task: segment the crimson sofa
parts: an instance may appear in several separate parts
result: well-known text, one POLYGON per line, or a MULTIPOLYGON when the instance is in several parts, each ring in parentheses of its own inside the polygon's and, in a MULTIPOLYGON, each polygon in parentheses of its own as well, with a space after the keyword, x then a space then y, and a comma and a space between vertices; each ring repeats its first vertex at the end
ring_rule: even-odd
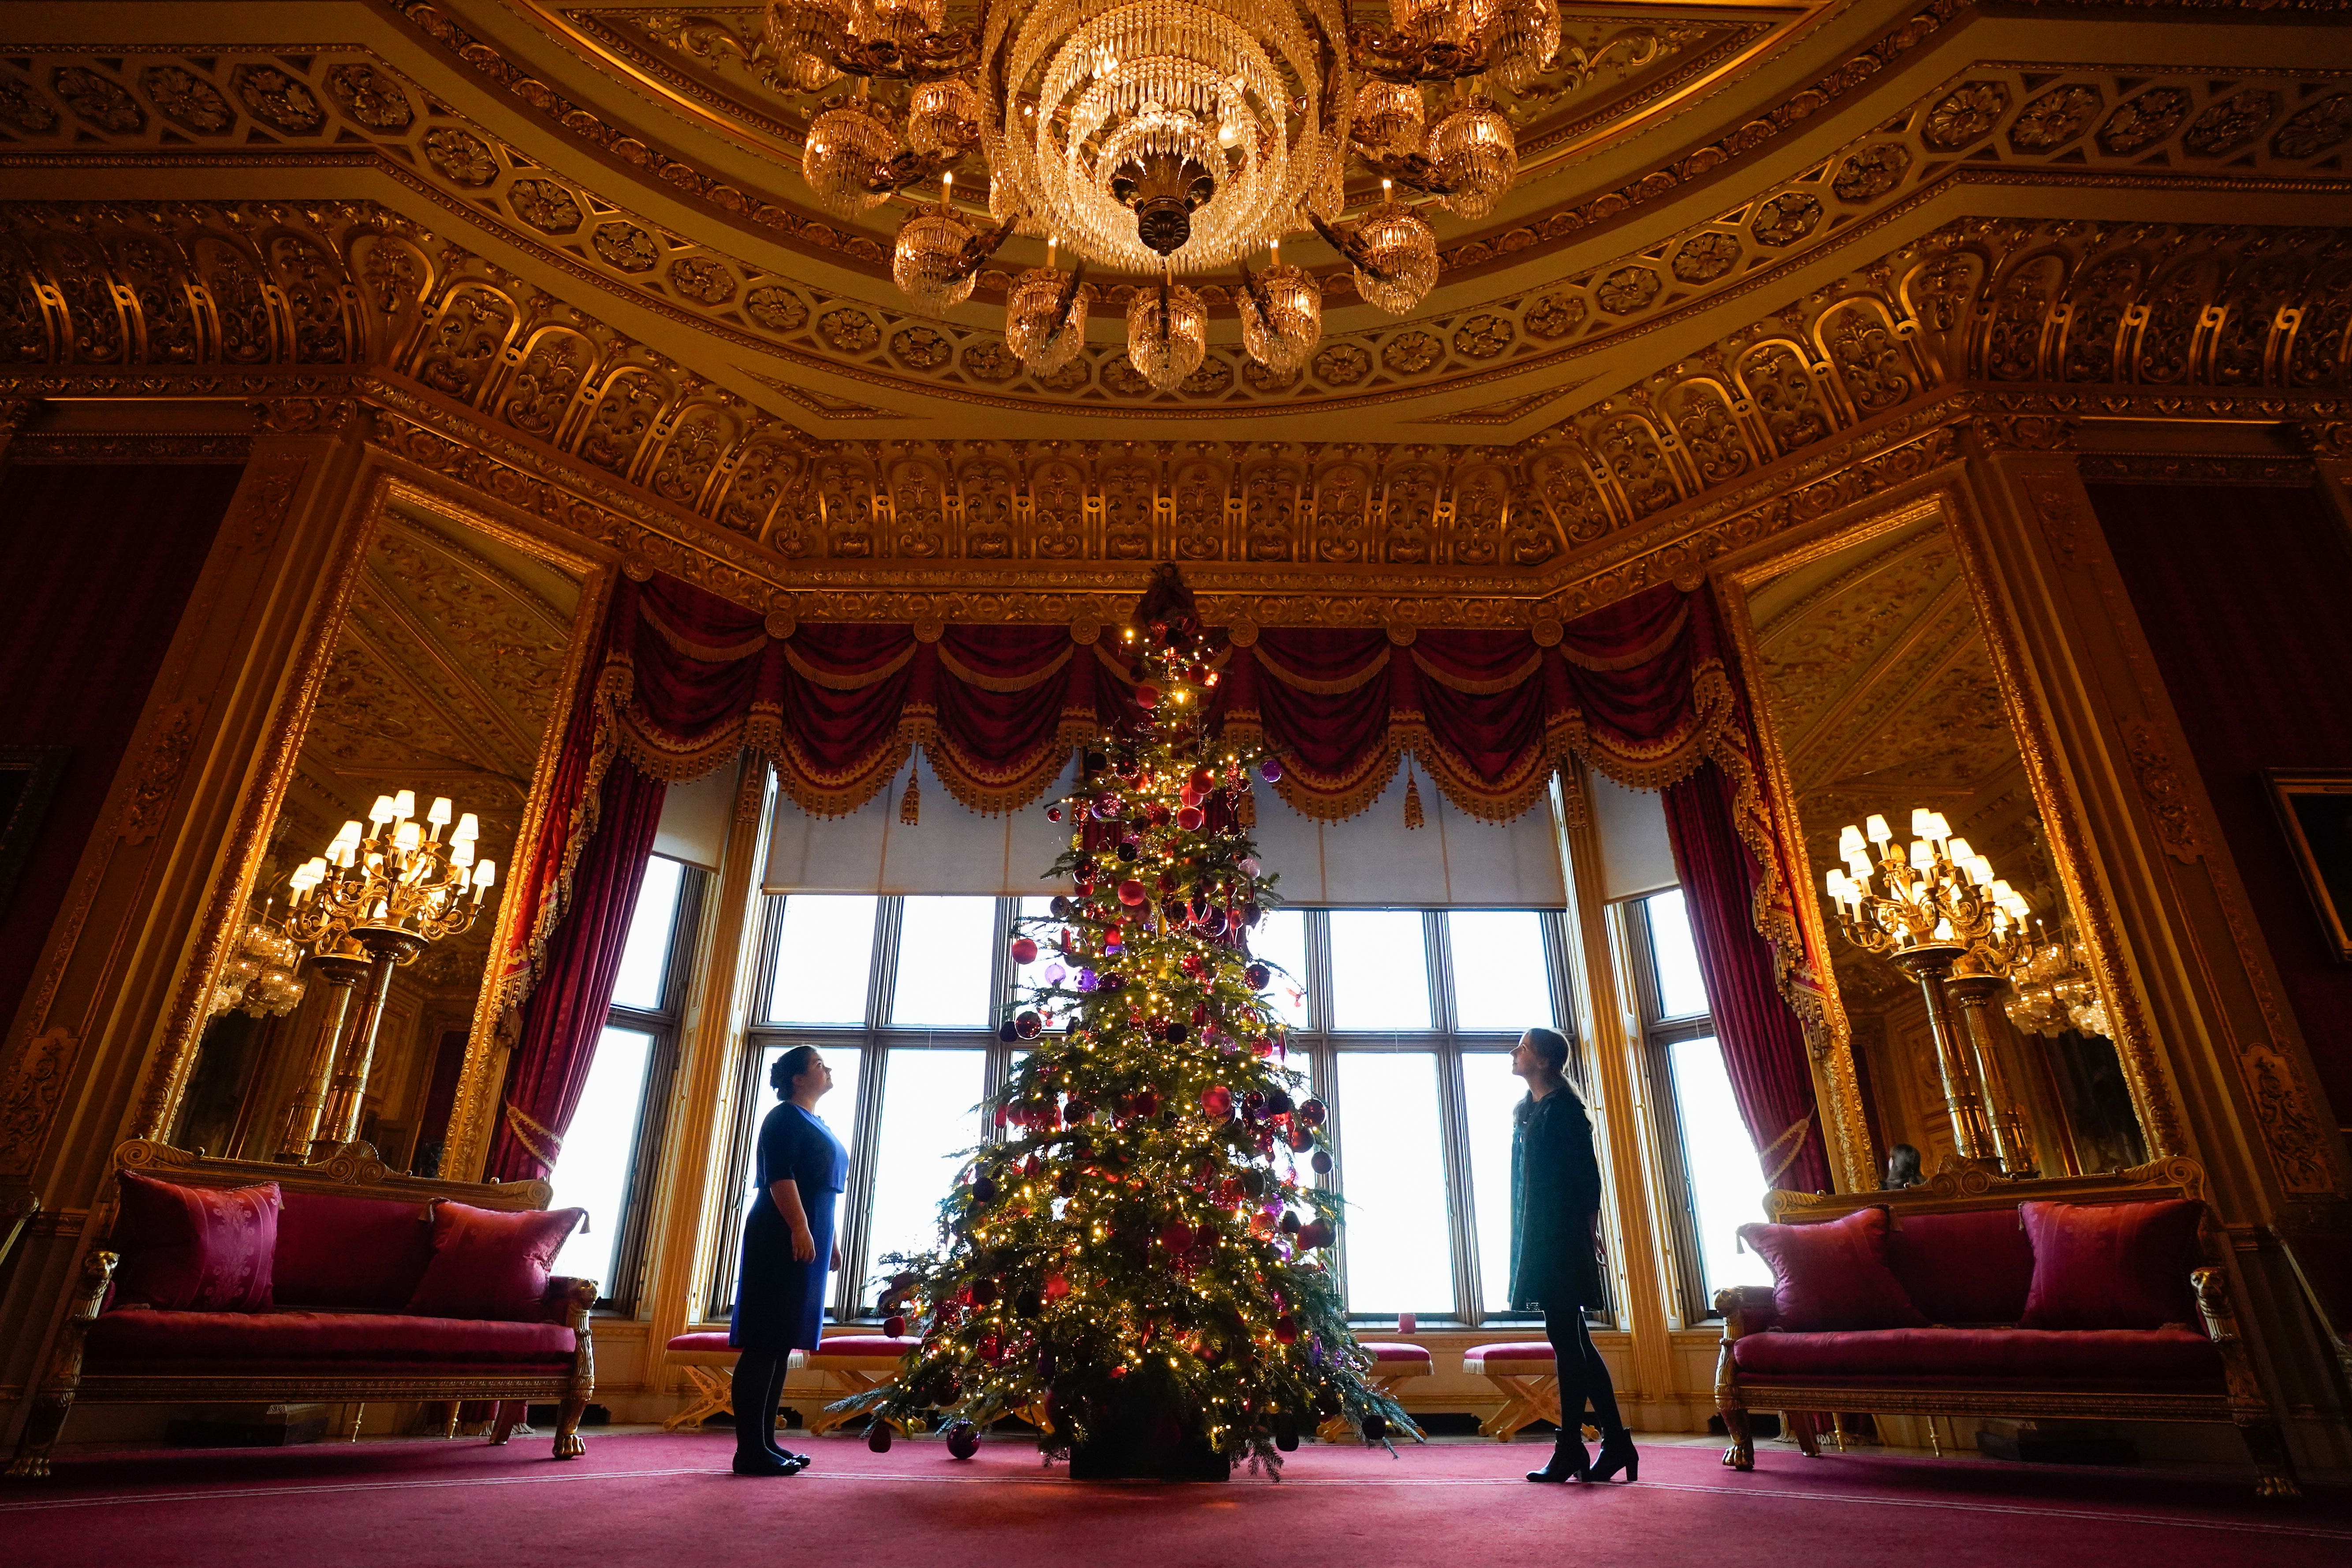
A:
POLYGON ((2262 1497, 2299 1495, 2277 1417, 2239 1331, 2228 1244, 2204 1202, 2204 1173, 2191 1160, 2173 1159, 2106 1176, 2011 1183, 1977 1167, 1943 1172, 1922 1189, 1859 1194, 1769 1194, 1769 1225, 1743 1226, 1742 1237, 1774 1268, 1775 1286, 1727 1289, 1716 1298, 1725 1321, 1716 1394, 1730 1441, 1723 1463, 1744 1471, 1755 1464, 1748 1411, 1783 1411, 1803 1454, 1820 1457, 1813 1413, 1830 1411, 1956 1416, 2232 1423, 2251 1451, 2262 1497))
POLYGON ((49 1454, 74 1404, 238 1404, 487 1401, 498 1405, 491 1441, 506 1443, 529 1401, 558 1405, 555 1458, 582 1454, 578 1425, 594 1387, 589 1312, 598 1294, 594 1281, 550 1276, 546 1266, 579 1218, 578 1211, 545 1212, 551 1191, 544 1182, 470 1184, 393 1174, 369 1144, 352 1142, 308 1165, 218 1160, 139 1140, 116 1151, 116 1190, 88 1227, 93 1242, 39 1382, 8 1475, 27 1479, 49 1475, 49 1454))

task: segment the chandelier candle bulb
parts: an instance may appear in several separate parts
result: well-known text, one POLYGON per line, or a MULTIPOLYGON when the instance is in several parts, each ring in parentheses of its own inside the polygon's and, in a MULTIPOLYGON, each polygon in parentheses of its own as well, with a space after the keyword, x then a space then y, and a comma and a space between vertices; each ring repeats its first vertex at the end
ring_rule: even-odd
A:
POLYGON ((1886 818, 1883 815, 1873 814, 1867 817, 1864 832, 1869 841, 1880 847, 1882 850, 1891 841, 1892 836, 1886 818))

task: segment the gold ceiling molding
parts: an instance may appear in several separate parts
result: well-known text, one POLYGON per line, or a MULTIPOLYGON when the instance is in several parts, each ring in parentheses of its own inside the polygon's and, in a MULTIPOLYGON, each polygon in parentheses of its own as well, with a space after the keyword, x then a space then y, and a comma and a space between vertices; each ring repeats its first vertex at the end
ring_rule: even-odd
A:
MULTIPOLYGON (((298 60, 247 53, 97 56, 52 47, 0 63, 1 164, 78 165, 133 150, 153 162, 366 162, 572 281, 610 292, 734 348, 881 388, 905 407, 898 413, 793 386, 791 378, 745 373, 824 419, 938 417, 940 404, 1111 418, 1223 421, 1263 407, 1319 413, 1373 408, 1541 376, 1549 385, 1434 421, 1473 424, 1515 421, 1562 393, 1565 367, 1623 339, 1767 289, 1830 249, 1853 247, 1952 181, 2352 192, 2340 166, 2352 129, 2352 78, 2317 73, 2114 69, 2025 63, 1973 64, 1807 170, 1650 246, 1536 289, 1328 338, 1302 370, 1278 377, 1224 343, 1174 393, 1157 393, 1109 341, 1040 379, 1020 363, 997 330, 922 317, 816 289, 632 212, 581 179, 539 164, 369 54, 344 45, 298 60)), ((615 132, 600 149, 670 197, 702 175, 615 132)), ((1523 225, 1447 252, 1452 273, 1562 239, 1523 225)), ((526 79, 525 96, 574 135, 593 116, 526 79)), ((888 265, 879 240, 813 226, 879 277, 888 265)), ((768 234, 775 212, 736 192, 717 213, 768 234)), ((506 56, 475 40, 459 50, 484 69, 520 71, 506 56)), ((1353 287, 1343 267, 1328 280, 1340 296, 1353 287)), ((1131 285, 1112 283, 1106 302, 1121 305, 1131 285)))
POLYGON ((1983 419, 1978 438, 2036 443, 2083 416, 2338 421, 2352 310, 2352 248, 2326 231, 1979 221, 1952 224, 1530 439, 1509 446, 1255 442, 814 441, 589 318, 366 203, 314 205, 20 204, 0 210, 17 269, 0 294, 0 347, 25 365, 0 374, 0 397, 249 395, 284 399, 281 423, 312 399, 355 392, 398 416, 377 437, 410 460, 619 549, 635 530, 719 563, 729 593, 758 602, 783 582, 827 595, 1010 594, 1015 619, 1071 619, 1151 561, 1181 560, 1259 625, 1284 618, 1253 597, 1318 600, 1336 616, 1446 625, 1472 599, 1564 615, 1648 582, 1693 575, 1743 530, 1765 531, 1916 477, 1958 452, 1955 421, 1983 419), (1034 590, 1066 599, 1024 614, 1018 595, 1034 590), (332 353, 341 366, 284 363, 332 353))

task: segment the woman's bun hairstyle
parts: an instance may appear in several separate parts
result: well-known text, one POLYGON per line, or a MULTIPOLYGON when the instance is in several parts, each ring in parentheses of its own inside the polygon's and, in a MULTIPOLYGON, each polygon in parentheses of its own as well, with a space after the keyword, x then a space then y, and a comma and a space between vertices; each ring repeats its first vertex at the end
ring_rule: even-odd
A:
POLYGON ((773 1063, 769 1073, 769 1080, 772 1088, 780 1098, 790 1098, 794 1084, 818 1055, 817 1048, 812 1045, 802 1045, 789 1049, 773 1063))

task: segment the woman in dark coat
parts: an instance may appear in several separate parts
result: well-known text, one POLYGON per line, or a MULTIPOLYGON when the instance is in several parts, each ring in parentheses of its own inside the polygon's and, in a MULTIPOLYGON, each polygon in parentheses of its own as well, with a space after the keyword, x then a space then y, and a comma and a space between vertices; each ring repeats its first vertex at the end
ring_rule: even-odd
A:
POLYGON ((836 1197, 845 1184, 847 1152, 814 1110, 817 1100, 833 1087, 831 1071, 814 1046, 800 1046, 783 1054, 771 1069, 770 1081, 782 1101, 761 1123, 756 1149, 756 1195, 746 1221, 730 1343, 740 1350, 731 1385, 738 1436, 733 1469, 740 1475, 796 1475, 809 1458, 782 1448, 773 1438, 774 1417, 793 1349, 812 1350, 818 1344, 828 1272, 841 1266, 834 1237, 836 1197))
POLYGON ((1582 1309, 1601 1304, 1599 1217, 1601 1178, 1585 1105, 1564 1076, 1569 1042, 1557 1031, 1539 1027, 1528 1030, 1513 1052, 1513 1073, 1528 1081, 1528 1092, 1514 1111, 1511 1302, 1516 1310, 1543 1310, 1547 1337, 1554 1349, 1561 1415, 1554 1453, 1544 1468, 1528 1473, 1529 1481, 1605 1480, 1622 1469, 1630 1481, 1638 1478, 1638 1457, 1618 1411, 1610 1373, 1591 1338, 1582 1309), (1580 1428, 1588 1402, 1603 1439, 1598 1455, 1588 1462, 1580 1428))

